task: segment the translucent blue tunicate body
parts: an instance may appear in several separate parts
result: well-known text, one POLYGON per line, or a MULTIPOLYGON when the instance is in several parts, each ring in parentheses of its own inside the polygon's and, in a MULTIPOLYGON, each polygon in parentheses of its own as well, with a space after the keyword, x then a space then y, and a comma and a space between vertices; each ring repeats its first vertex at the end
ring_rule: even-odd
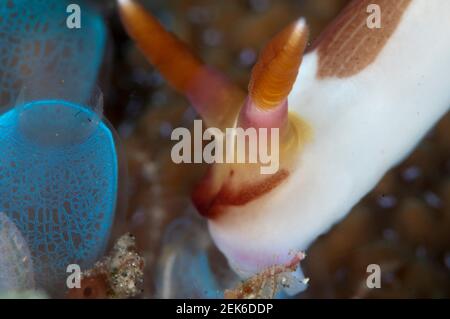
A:
POLYGON ((93 105, 91 100, 104 53, 106 36, 105 27, 101 16, 84 1, 46 0, 0 0, 0 212, 4 212, 20 231, 27 243, 32 257, 36 286, 60 295, 66 290, 67 266, 71 264, 79 264, 82 270, 92 266, 104 253, 113 221, 117 202, 118 178, 118 160, 116 143, 111 130, 103 120, 97 105, 93 105), (81 29, 68 29, 65 20, 71 13, 66 10, 70 3, 77 3, 81 8, 81 29))
POLYGON ((91 3, 81 0, 74 1, 62 0, 0 0, 0 109, 13 106, 16 102, 18 96, 24 85, 32 87, 34 92, 45 93, 70 100, 81 101, 89 97, 91 91, 97 80, 99 69, 104 53, 106 38, 106 29, 101 16, 88 5, 91 3), (67 21, 71 14, 67 9, 70 4, 79 4, 80 10, 81 28, 68 28, 67 21))
POLYGON ((103 122, 94 126, 82 125, 96 116, 86 108, 60 101, 37 101, 12 110, 0 117, 0 211, 4 211, 25 237, 33 257, 37 282, 44 287, 51 287, 54 281, 60 280, 69 264, 78 264, 84 269, 92 264, 103 252, 108 239, 116 204, 118 169, 114 140, 111 131, 103 122))

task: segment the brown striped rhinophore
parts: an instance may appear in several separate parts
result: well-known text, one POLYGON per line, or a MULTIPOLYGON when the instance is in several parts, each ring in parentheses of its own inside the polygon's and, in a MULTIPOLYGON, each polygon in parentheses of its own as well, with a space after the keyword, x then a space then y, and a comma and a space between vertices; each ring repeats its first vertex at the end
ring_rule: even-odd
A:
POLYGON ((333 77, 343 78, 352 76, 358 73, 374 62, 398 26, 402 18, 404 13, 410 4, 412 0, 353 0, 344 10, 341 14, 328 28, 317 41, 313 48, 317 49, 319 58, 318 67, 318 78, 333 77), (381 28, 368 28, 367 21, 371 13, 367 9, 370 4, 380 5, 381 13, 381 28))
POLYGON ((263 109, 270 109, 276 107, 285 100, 290 92, 295 81, 302 61, 303 53, 306 47, 309 34, 308 27, 303 19, 300 19, 291 24, 275 36, 265 47, 252 71, 252 75, 249 87, 249 93, 253 101, 259 107, 263 109))

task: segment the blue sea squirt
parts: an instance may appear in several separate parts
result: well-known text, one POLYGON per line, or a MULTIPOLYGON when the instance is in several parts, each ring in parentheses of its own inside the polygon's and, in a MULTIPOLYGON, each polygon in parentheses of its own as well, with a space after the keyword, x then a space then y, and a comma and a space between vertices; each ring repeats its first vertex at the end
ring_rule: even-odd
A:
POLYGON ((92 100, 105 49, 106 33, 103 19, 87 2, 78 1, 83 13, 81 29, 71 29, 66 26, 68 0, 29 1, 12 0, 0 2, 0 58, 3 62, 0 66, 0 209, 17 228, 29 247, 35 276, 36 286, 58 296, 64 292, 68 264, 79 264, 82 270, 92 266, 103 254, 107 244, 116 209, 119 180, 119 161, 117 153, 117 142, 113 131, 102 117, 102 100, 99 94, 92 100))

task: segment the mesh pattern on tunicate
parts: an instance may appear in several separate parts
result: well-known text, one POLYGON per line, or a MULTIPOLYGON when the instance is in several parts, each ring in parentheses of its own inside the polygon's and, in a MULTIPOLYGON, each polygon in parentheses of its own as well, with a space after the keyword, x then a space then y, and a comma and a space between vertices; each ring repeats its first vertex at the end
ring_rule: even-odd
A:
POLYGON ((81 29, 69 29, 66 24, 66 20, 70 14, 66 12, 66 8, 73 1, 59 0, 1 0, 0 5, 0 111, 13 107, 24 86, 32 86, 35 93, 41 97, 64 98, 71 101, 81 102, 89 98, 92 89, 96 81, 100 64, 104 53, 105 37, 105 30, 101 17, 97 14, 82 0, 75 2, 81 6, 81 29))
MULTIPOLYGON (((0 208, 15 224, 25 238, 31 251, 38 286, 49 289, 60 288, 65 283, 66 267, 70 264, 78 264, 84 269, 90 266, 102 255, 107 242, 115 211, 118 177, 118 166, 114 140, 111 131, 102 121, 95 129, 82 139, 69 139, 67 144, 60 140, 53 144, 42 144, 40 139, 24 134, 19 125, 24 116, 19 112, 22 108, 15 108, 0 117, 0 208)), ((68 121, 63 117, 68 117, 80 112, 89 112, 89 110, 72 109, 73 105, 57 104, 59 112, 53 115, 55 120, 68 121), (70 108, 68 112, 61 112, 60 107, 70 108)), ((53 116, 48 109, 46 112, 34 112, 35 116, 53 116)), ((29 123, 39 123, 39 117, 29 123)))

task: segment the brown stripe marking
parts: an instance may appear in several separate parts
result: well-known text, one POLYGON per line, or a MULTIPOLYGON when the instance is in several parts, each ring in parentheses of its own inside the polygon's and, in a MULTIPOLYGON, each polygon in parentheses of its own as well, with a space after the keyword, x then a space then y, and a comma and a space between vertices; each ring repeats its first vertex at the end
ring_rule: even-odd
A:
POLYGON ((319 56, 318 69, 318 78, 333 77, 343 78, 352 76, 358 73, 374 62, 399 24, 404 13, 412 0, 354 0, 348 5, 338 17, 317 40, 312 48, 316 48, 319 56), (367 9, 370 4, 376 4, 380 6, 381 12, 381 28, 370 29, 367 25, 367 19, 372 14, 367 12, 367 9))
POLYGON ((212 172, 210 171, 202 182, 198 186, 193 193, 192 198, 194 204, 200 213, 202 215, 210 219, 215 219, 221 216, 228 206, 242 206, 268 193, 288 178, 289 174, 287 170, 282 169, 275 174, 256 182, 246 184, 237 186, 233 185, 232 179, 235 175, 234 170, 230 170, 229 179, 225 181, 219 190, 215 193, 211 184, 212 172))

